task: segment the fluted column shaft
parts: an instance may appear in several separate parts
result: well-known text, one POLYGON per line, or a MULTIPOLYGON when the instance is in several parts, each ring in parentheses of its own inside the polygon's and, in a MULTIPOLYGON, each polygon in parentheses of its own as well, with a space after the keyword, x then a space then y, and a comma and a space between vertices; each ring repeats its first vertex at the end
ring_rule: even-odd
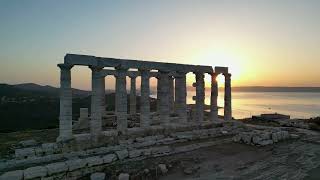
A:
POLYGON ((224 119, 227 120, 231 120, 232 118, 232 102, 231 98, 232 100, 231 90, 232 92, 231 87, 231 74, 227 73, 229 74, 224 74, 225 78, 225 89, 224 106, 224 119))
POLYGON ((161 86, 160 74, 156 77, 157 79, 157 104, 156 102, 157 106, 156 109, 157 107, 157 113, 160 114, 160 106, 161 92, 161 88, 160 90, 161 86))
POLYGON ((215 121, 218 120, 218 106, 217 102, 218 94, 218 83, 216 77, 217 79, 218 74, 214 73, 212 73, 211 76, 211 97, 210 101, 211 99, 210 106, 210 119, 211 121, 215 121))
POLYGON ((170 122, 169 115, 170 114, 169 107, 169 78, 168 76, 169 72, 165 72, 161 71, 160 74, 160 79, 161 83, 160 87, 159 91, 160 89, 160 115, 159 113, 160 120, 162 123, 163 124, 167 124, 170 122))
POLYGON ((136 103, 137 105, 136 98, 136 76, 131 76, 130 79, 131 77, 130 90, 130 113, 131 115, 135 115, 136 113, 136 103))
POLYGON ((92 72, 92 78, 91 85, 92 83, 91 102, 91 112, 90 131, 91 135, 96 136, 100 134, 102 130, 102 109, 103 99, 102 97, 104 93, 103 92, 103 80, 104 78, 100 73, 103 68, 101 67, 94 66, 90 66, 90 68, 92 72))
POLYGON ((105 94, 106 96, 105 91, 106 87, 105 86, 105 77, 103 77, 105 76, 101 77, 101 94, 102 92, 101 97, 101 110, 102 116, 105 116, 106 112, 106 98, 105 94))
POLYGON ((187 95, 186 80, 186 73, 182 72, 177 72, 177 74, 175 77, 175 110, 179 117, 181 122, 187 122, 187 108, 186 99, 187 95))
POLYGON ((169 91, 169 98, 168 96, 169 102, 169 109, 170 113, 173 113, 174 111, 174 100, 175 102, 174 95, 174 78, 171 76, 169 76, 169 81, 168 79, 169 87, 168 85, 169 91))
POLYGON ((149 99, 150 93, 150 86, 149 82, 150 78, 150 71, 145 69, 140 69, 141 75, 141 93, 140 112, 140 127, 146 128, 144 127, 149 127, 151 123, 150 120, 150 97, 149 99))
POLYGON ((71 70, 72 66, 63 64, 59 64, 58 66, 60 69, 60 104, 59 125, 59 135, 57 139, 57 141, 64 141, 68 140, 72 138, 72 99, 71 78, 71 70))
POLYGON ((195 73, 196 77, 196 82, 194 85, 196 88, 196 97, 194 98, 196 102, 195 108, 195 119, 198 124, 202 123, 204 118, 204 109, 205 91, 204 74, 201 72, 197 72, 195 73))
POLYGON ((117 68, 116 83, 116 94, 115 101, 117 121, 117 130, 122 133, 125 134, 127 131, 128 124, 127 123, 127 98, 126 83, 126 79, 127 69, 119 68, 117 68))

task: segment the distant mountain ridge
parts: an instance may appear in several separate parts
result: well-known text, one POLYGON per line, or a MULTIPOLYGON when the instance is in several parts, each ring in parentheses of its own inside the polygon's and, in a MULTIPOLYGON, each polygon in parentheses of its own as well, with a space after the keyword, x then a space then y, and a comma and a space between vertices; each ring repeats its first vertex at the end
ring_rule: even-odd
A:
MULTIPOLYGON (((241 86, 237 87, 232 87, 232 91, 235 92, 320 92, 320 87, 279 87, 255 86, 241 86)), ((58 94, 59 92, 59 88, 47 85, 44 86, 33 83, 25 83, 21 84, 17 84, 13 85, 5 84, 0 84, 0 88, 4 86, 4 85, 23 90, 39 92, 46 93, 54 94, 58 94)), ((73 88, 73 94, 76 95, 82 96, 86 96, 90 95, 91 91, 82 90, 73 88)), ((186 88, 190 91, 194 91, 195 89, 194 87, 190 86, 186 88)), ((109 92, 114 92, 114 90, 106 90, 109 92)), ((219 88, 220 92, 224 88, 219 88)), ((210 88, 206 88, 207 91, 210 88)))

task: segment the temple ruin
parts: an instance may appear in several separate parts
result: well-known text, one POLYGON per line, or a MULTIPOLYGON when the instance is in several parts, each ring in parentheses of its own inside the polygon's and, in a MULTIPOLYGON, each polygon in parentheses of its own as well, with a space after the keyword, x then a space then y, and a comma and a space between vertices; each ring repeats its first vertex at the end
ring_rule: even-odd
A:
MULTIPOLYGON (((89 122, 90 136, 95 137, 110 133, 102 131, 102 118, 106 112, 105 88, 110 88, 105 82, 105 76, 114 76, 116 80, 115 91, 115 113, 117 126, 116 131, 122 134, 127 134, 129 130, 127 121, 129 116, 138 114, 140 118, 139 123, 139 128, 145 129, 152 128, 153 124, 150 109, 150 78, 153 77, 157 78, 157 113, 161 126, 169 126, 175 124, 170 121, 170 114, 174 112, 178 117, 178 124, 193 124, 200 125, 205 121, 213 122, 218 120, 218 108, 217 104, 218 92, 218 84, 216 79, 219 74, 223 74, 225 78, 224 120, 232 120, 231 91, 231 75, 228 71, 228 67, 215 67, 214 69, 210 66, 180 64, 120 59, 96 57, 92 56, 71 54, 67 54, 64 59, 64 64, 57 64, 61 71, 60 80, 61 87, 60 104, 59 133, 58 142, 69 140, 78 137, 73 134, 72 100, 71 77, 71 69, 75 66, 88 66, 92 72, 91 113, 90 111, 89 122), (196 94, 193 98, 195 105, 192 119, 187 114, 187 88, 186 73, 195 73, 196 81, 193 85, 196 89, 196 94), (204 80, 205 74, 211 75, 211 90, 210 115, 208 119, 204 119, 205 105, 205 84, 204 80), (141 76, 141 85, 140 112, 137 111, 136 77, 141 76), (127 75, 131 79, 129 104, 129 110, 128 112, 126 81, 127 75)), ((82 116, 88 116, 88 109, 82 109, 82 116)))

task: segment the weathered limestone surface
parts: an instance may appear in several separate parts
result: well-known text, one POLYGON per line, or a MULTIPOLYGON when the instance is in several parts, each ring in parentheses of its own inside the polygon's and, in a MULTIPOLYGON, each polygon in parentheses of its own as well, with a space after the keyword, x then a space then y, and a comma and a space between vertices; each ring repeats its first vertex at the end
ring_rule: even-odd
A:
POLYGON ((187 108, 186 99, 187 95, 186 82, 186 73, 184 72, 177 72, 177 74, 175 77, 175 110, 179 117, 181 122, 183 123, 187 122, 187 108))
POLYGON ((201 124, 203 122, 204 118, 204 109, 205 91, 204 74, 199 72, 197 72, 195 73, 196 77, 196 82, 194 85, 196 88, 196 95, 194 99, 196 100, 195 111, 195 115, 194 120, 199 124, 201 124))
POLYGON ((169 72, 162 71, 161 73, 160 71, 160 77, 161 85, 159 91, 160 89, 160 115, 159 113, 160 120, 162 123, 163 124, 169 124, 169 116, 170 112, 169 107, 169 75, 168 77, 169 72))
POLYGON ((23 178, 23 170, 15 170, 17 171, 13 171, 7 172, 0 176, 0 180, 22 180, 23 178))
POLYGON ((224 119, 227 120, 231 120, 232 118, 232 108, 231 97, 232 99, 231 94, 231 74, 227 73, 229 74, 224 74, 225 78, 225 99, 224 104, 225 102, 224 109, 224 119))
POLYGON ((48 171, 48 175, 52 175, 54 174, 68 171, 68 165, 64 162, 56 162, 58 163, 54 163, 46 165, 46 167, 48 171))
POLYGON ((24 179, 29 179, 38 178, 45 177, 47 175, 48 171, 46 167, 40 166, 34 166, 36 167, 31 167, 25 170, 24 173, 24 179))
POLYGON ((174 100, 175 102, 174 95, 174 78, 171 76, 167 77, 169 78, 168 82, 169 84, 168 88, 169 94, 168 98, 169 108, 170 113, 173 113, 174 111, 174 100))
POLYGON ((218 83, 216 77, 217 79, 218 74, 214 73, 211 76, 211 96, 210 101, 211 99, 210 110, 210 120, 213 121, 217 121, 218 119, 218 106, 217 102, 218 94, 218 83))
POLYGON ((60 69, 60 105, 59 126, 59 136, 56 141, 65 141, 71 139, 72 139, 72 99, 71 78, 71 70, 72 66, 71 65, 59 64, 58 66, 60 69))
POLYGON ((91 66, 92 76, 92 85, 91 104, 91 114, 90 127, 90 131, 91 135, 96 136, 100 135, 102 128, 102 108, 101 110, 102 101, 105 98, 102 98, 103 94, 104 94, 102 90, 102 79, 105 79, 100 75, 100 71, 104 68, 96 66, 91 66))
POLYGON ((126 73, 127 69, 119 68, 117 70, 118 73, 116 77, 116 105, 117 125, 117 130, 122 133, 126 133, 128 125, 127 122, 127 100, 126 81, 126 73))
POLYGON ((106 174, 104 173, 93 173, 92 175, 91 173, 90 179, 93 180, 105 180, 105 178, 106 174))
POLYGON ((135 115, 136 113, 136 104, 137 106, 136 97, 136 76, 130 76, 131 81, 130 86, 130 113, 131 115, 135 115))
POLYGON ((145 128, 150 126, 151 122, 150 121, 150 102, 149 98, 150 94, 150 87, 149 82, 150 74, 149 70, 145 69, 140 69, 141 73, 141 94, 140 113, 140 127, 141 127, 145 128))

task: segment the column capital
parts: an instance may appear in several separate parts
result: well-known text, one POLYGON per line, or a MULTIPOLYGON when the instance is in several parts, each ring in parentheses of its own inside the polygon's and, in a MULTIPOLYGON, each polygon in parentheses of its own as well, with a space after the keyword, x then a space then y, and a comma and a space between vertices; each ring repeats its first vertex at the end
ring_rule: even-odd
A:
POLYGON ((131 74, 127 76, 130 77, 132 79, 136 79, 137 77, 137 75, 136 75, 131 74))
POLYGON ((180 78, 185 77, 188 72, 186 71, 177 71, 174 75, 175 78, 180 78))
POLYGON ((74 65, 66 64, 57 64, 58 67, 62 70, 70 70, 73 66, 74 65))
POLYGON ((152 70, 149 68, 142 67, 137 69, 142 72, 148 71, 149 72, 152 70))
POLYGON ((87 66, 93 71, 100 71, 105 67, 101 66, 97 66, 89 65, 91 66, 87 66))
POLYGON ((230 79, 232 75, 230 74, 232 73, 225 73, 222 75, 224 75, 226 79, 230 79))

